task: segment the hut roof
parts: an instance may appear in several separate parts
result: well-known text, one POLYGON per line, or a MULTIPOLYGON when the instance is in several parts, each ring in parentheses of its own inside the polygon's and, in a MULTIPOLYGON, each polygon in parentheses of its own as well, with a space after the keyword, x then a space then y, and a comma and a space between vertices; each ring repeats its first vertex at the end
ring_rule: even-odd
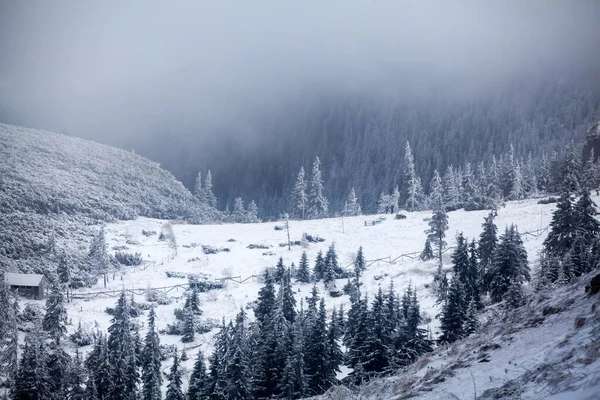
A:
POLYGON ((44 275, 32 274, 7 273, 6 273, 5 276, 5 283, 11 286, 26 286, 35 287, 39 286, 44 278, 44 275))

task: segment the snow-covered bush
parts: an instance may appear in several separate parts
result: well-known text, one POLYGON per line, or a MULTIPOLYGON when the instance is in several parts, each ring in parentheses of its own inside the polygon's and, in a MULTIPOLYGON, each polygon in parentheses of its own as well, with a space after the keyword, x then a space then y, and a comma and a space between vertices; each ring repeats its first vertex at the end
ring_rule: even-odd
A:
POLYGON ((95 342, 96 336, 95 332, 87 327, 83 327, 80 320, 77 330, 72 333, 69 337, 71 341, 79 346, 86 346, 95 342))
POLYGON ((141 265, 143 261, 142 258, 141 253, 129 253, 125 252, 117 251, 114 256, 118 263, 124 266, 137 266, 141 265))

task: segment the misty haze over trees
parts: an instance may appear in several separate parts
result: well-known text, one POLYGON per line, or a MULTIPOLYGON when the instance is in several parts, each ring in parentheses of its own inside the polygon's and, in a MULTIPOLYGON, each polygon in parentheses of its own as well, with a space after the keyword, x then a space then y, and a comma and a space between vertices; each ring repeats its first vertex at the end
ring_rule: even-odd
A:
POLYGON ((301 166, 309 174, 314 158, 319 156, 330 214, 341 213, 353 187, 363 213, 374 212, 381 192, 391 193, 397 184, 405 193, 403 150, 408 140, 414 153, 416 171, 425 190, 435 168, 442 176, 449 165, 458 168, 468 161, 472 166, 507 152, 513 144, 516 158, 531 155, 537 169, 544 153, 560 152, 573 139, 580 140, 599 113, 600 101, 597 16, 600 12, 597 2, 581 1, 576 8, 567 2, 545 1, 421 5, 389 1, 365 6, 352 2, 324 7, 315 3, 237 6, 189 4, 182 8, 150 3, 120 7, 116 4, 47 5, 42 2, 18 3, 3 2, 0 17, 0 121, 47 129, 96 140, 134 151, 161 164, 193 191, 198 172, 211 172, 219 210, 232 210, 238 197, 248 204, 254 199, 261 218, 275 217, 289 208, 289 195, 301 166), (12 16, 36 22, 35 33, 12 16))

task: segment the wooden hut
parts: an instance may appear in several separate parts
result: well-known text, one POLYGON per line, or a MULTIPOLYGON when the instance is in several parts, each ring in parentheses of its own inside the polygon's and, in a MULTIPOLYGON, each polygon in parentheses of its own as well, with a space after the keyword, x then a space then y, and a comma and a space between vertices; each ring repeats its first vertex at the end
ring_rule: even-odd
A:
POLYGON ((43 275, 31 274, 9 273, 5 273, 5 284, 12 290, 25 297, 36 299, 44 299, 46 280, 43 275))

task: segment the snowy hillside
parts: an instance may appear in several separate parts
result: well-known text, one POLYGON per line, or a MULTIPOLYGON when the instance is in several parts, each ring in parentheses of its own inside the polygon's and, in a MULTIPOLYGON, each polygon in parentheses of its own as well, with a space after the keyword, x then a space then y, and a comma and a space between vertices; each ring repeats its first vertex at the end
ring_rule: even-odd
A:
POLYGON ((600 391, 600 305, 598 296, 589 297, 583 288, 596 271, 576 282, 549 293, 536 294, 526 306, 507 315, 497 308, 488 311, 483 317, 484 323, 479 333, 446 347, 442 347, 427 355, 395 376, 372 381, 352 394, 345 388, 333 388, 326 394, 312 399, 317 400, 386 399, 390 400, 411 399, 433 400, 448 399, 543 399, 566 400, 596 400, 600 391))
POLYGON ((44 254, 52 250, 48 244, 53 231, 58 247, 71 246, 79 241, 83 245, 88 225, 103 221, 134 218, 138 215, 166 219, 183 219, 195 222, 216 221, 219 217, 218 213, 199 204, 189 191, 168 172, 160 168, 158 164, 132 153, 93 142, 44 131, 0 124, 0 213, 3 217, 0 224, 0 262, 9 264, 12 269, 26 270, 31 269, 41 272, 39 264, 49 262, 44 254), (69 238, 69 243, 60 240, 69 238))
MULTIPOLYGON (((279 245, 287 241, 286 230, 274 230, 277 223, 216 225, 173 225, 178 246, 176 256, 167 242, 158 240, 158 235, 144 236, 141 231, 160 231, 165 221, 147 218, 107 224, 106 231, 108 247, 127 246, 127 251, 140 253, 147 262, 139 269, 120 271, 109 277, 106 289, 101 282, 92 288, 75 290, 75 299, 69 304, 70 332, 80 323, 87 327, 105 330, 110 323, 110 316, 103 310, 114 305, 119 291, 123 289, 136 290, 135 302, 146 303, 145 289, 157 288, 173 300, 172 304, 158 306, 157 311, 157 329, 162 330, 175 321, 174 309, 183 307, 185 286, 187 273, 204 275, 210 280, 231 277, 225 288, 200 294, 203 321, 216 326, 222 317, 228 320, 255 299, 262 283, 252 275, 260 275, 266 267, 273 267, 281 256, 286 266, 297 264, 304 248, 294 245, 291 250, 279 245), (224 250, 216 254, 203 254, 202 245, 224 250), (261 245, 266 249, 248 248, 250 244, 261 245), (176 272, 179 277, 167 277, 167 273, 176 272)), ((436 267, 436 261, 424 262, 410 258, 423 247, 429 212, 407 213, 407 219, 396 220, 390 215, 381 215, 384 221, 373 226, 364 223, 380 216, 365 216, 290 222, 291 241, 299 240, 304 232, 325 239, 323 243, 311 243, 306 249, 312 266, 316 254, 335 243, 342 267, 350 264, 358 247, 363 246, 367 260, 378 260, 369 263, 363 277, 366 291, 373 295, 380 285, 386 291, 391 281, 401 290, 410 284, 416 286, 423 316, 436 336, 438 321, 435 317, 440 310, 428 288, 436 267)), ((554 205, 540 205, 534 200, 509 203, 498 211, 496 222, 501 233, 508 224, 516 223, 523 236, 532 270, 545 235, 544 229, 549 222, 554 205)), ((510 368, 512 348, 503 346, 496 354, 507 354, 491 358, 498 364, 488 364, 492 370, 473 371, 480 394, 485 388, 497 387, 518 376, 515 372, 499 374, 495 369, 510 368)), ((486 211, 467 212, 460 210, 449 213, 448 243, 452 247, 454 235, 462 231, 468 238, 478 237, 486 211)), ((206 334, 198 335, 193 343, 183 344, 180 336, 160 335, 161 343, 175 345, 180 349, 189 348, 188 353, 195 353, 198 348, 210 355, 217 328, 206 334)), ((530 331, 536 337, 540 335, 557 340, 568 334, 573 319, 566 320, 566 313, 548 318, 541 331, 530 331)), ((461 354, 463 344, 458 350, 444 350, 435 354, 428 363, 415 366, 415 374, 423 374, 430 366, 443 371, 449 365, 444 361, 450 354, 461 354)), ((328 311, 343 304, 348 309, 349 299, 346 295, 336 298, 326 297, 328 311)), ((295 283, 294 289, 297 302, 309 295, 312 285, 295 283)), ((461 373, 448 383, 451 387, 472 388, 470 374, 467 381, 461 373)), ((529 330, 510 339, 531 347, 529 330)), ((579 313, 588 305, 579 293, 570 307, 577 307, 579 313)), ((536 349, 542 360, 551 348, 540 343, 536 349)), ((371 398, 388 398, 389 393, 377 388, 371 398)), ((446 252, 446 267, 450 269, 450 252, 446 252)), ((186 363, 189 378, 193 360, 186 363)), ((438 394, 449 390, 447 386, 440 386, 438 394)), ((506 331, 496 332, 492 326, 488 331, 498 335, 506 331)), ((338 280, 337 285, 340 289, 346 280, 338 280)), ((139 317, 139 324, 145 325, 145 317, 139 317)), ((515 358, 515 362, 523 364, 523 360, 515 358)), ((253 313, 248 311, 249 319, 253 319, 253 313)), ((514 357, 523 356, 518 350, 514 357)), ((320 283, 316 286, 325 293, 320 283)))

